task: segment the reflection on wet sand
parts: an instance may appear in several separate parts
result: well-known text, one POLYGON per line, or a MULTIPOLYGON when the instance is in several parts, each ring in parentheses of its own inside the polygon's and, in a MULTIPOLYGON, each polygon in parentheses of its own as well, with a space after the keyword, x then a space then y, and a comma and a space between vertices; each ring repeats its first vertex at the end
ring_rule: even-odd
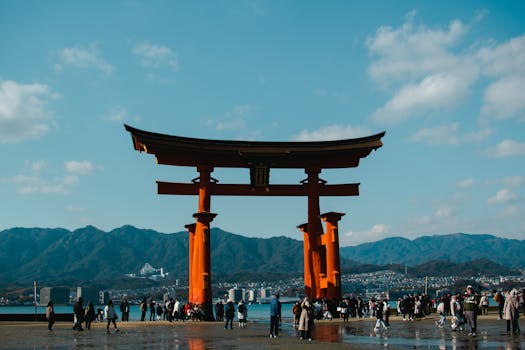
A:
POLYGON ((328 323, 317 324, 314 333, 314 337, 318 342, 343 343, 366 346, 372 345, 393 349, 404 348, 420 349, 424 348, 457 350, 462 349, 494 349, 517 350, 522 349, 523 336, 507 336, 501 332, 500 328, 495 325, 491 325, 480 331, 477 337, 468 336, 467 332, 455 332, 434 327, 429 322, 401 323, 393 323, 388 330, 376 331, 371 322, 359 321, 348 324, 333 325, 328 323))

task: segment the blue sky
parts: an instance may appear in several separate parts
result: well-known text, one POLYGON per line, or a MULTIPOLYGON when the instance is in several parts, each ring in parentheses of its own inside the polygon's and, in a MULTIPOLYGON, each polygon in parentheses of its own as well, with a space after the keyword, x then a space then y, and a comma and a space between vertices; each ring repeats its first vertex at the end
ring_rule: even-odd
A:
MULTIPOLYGON (((322 197, 321 212, 337 211, 346 213, 339 225, 342 246, 394 236, 412 237, 459 232, 482 233, 524 239, 525 227, 525 3, 520 1, 369 1, 228 1, 2 1, 0 7, 0 146, 2 157, 0 177, 0 230, 12 227, 61 227, 72 229, 91 224, 106 231, 127 224, 168 233, 182 231, 197 208, 197 197, 156 196, 156 180, 186 182, 197 176, 195 169, 157 166, 153 156, 135 152, 122 123, 149 131, 201 138, 278 141, 302 141, 353 138, 385 131, 384 147, 362 160, 359 168, 323 171, 321 177, 331 183, 361 182, 361 196, 352 198, 322 197)), ((212 224, 228 231, 253 237, 286 236, 302 239, 296 226, 306 222, 306 198, 212 197, 212 211, 219 213, 212 224)), ((248 183, 247 170, 216 169, 212 175, 223 183, 248 183)), ((297 183, 306 177, 302 170, 272 170, 271 183, 297 183)))

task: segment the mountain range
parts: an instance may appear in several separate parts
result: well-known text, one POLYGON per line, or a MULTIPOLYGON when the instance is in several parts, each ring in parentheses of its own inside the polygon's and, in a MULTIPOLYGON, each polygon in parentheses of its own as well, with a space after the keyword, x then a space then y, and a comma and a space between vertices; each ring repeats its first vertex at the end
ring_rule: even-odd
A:
MULTIPOLYGON (((35 280, 44 281, 47 285, 68 284, 73 285, 81 281, 104 281, 121 280, 126 273, 137 273, 145 262, 170 272, 170 278, 187 278, 188 264, 188 232, 166 234, 151 230, 125 226, 106 232, 90 225, 76 230, 37 228, 12 228, 0 232, 0 286, 26 284, 35 280)), ((525 241, 500 238, 489 235, 452 234, 422 237, 412 240, 397 237, 340 249, 342 271, 358 273, 385 269, 402 270, 409 264, 412 272, 420 274, 453 274, 452 272, 464 271, 463 264, 468 264, 468 273, 496 273, 507 274, 525 266, 525 241)), ((218 228, 211 228, 211 247, 212 275, 214 280, 242 281, 279 278, 303 275, 303 242, 285 237, 251 238, 226 232, 218 228)))

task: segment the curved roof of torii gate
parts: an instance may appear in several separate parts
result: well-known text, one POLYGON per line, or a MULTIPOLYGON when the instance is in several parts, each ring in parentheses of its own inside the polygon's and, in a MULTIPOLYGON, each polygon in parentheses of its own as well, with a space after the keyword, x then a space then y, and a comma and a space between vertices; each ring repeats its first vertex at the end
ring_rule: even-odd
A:
POLYGON ((386 134, 384 132, 366 137, 331 141, 293 142, 248 141, 219 140, 192 138, 162 134, 145 131, 124 125, 126 130, 131 134, 135 150, 155 155, 159 164, 182 166, 191 166, 206 165, 214 167, 224 167, 247 168, 257 164, 262 163, 271 168, 340 168, 357 167, 360 159, 369 155, 371 151, 382 146, 381 138, 386 134))

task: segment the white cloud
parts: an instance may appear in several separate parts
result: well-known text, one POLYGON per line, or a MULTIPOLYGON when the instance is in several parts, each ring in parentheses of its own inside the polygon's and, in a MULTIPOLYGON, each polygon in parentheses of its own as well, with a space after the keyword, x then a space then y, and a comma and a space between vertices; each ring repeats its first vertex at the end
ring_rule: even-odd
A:
POLYGON ((452 124, 433 128, 426 128, 418 130, 416 133, 409 138, 409 141, 413 142, 430 144, 433 145, 455 145, 459 144, 459 139, 457 135, 457 132, 459 125, 457 122, 452 124))
POLYGON ((109 110, 103 118, 105 120, 115 122, 122 122, 126 119, 127 111, 124 107, 118 105, 110 108, 109 110))
POLYGON ((468 94, 468 81, 462 80, 457 75, 440 73, 427 76, 418 84, 407 84, 402 88, 382 107, 376 110, 372 117, 377 123, 397 123, 405 121, 414 116, 421 116, 433 110, 443 110, 455 106, 462 98, 468 94))
POLYGON ((67 161, 64 165, 65 171, 72 174, 83 175, 89 175, 95 168, 95 167, 91 162, 87 161, 67 161))
POLYGON ((0 79, 0 143, 19 142, 26 139, 37 138, 49 132, 55 125, 53 113, 46 108, 49 101, 57 97, 47 85, 39 84, 23 84, 13 81, 0 79))
POLYGON ((79 68, 84 69, 95 68, 106 74, 111 74, 114 69, 114 67, 105 60, 102 55, 98 46, 98 43, 92 43, 87 46, 78 45, 74 47, 64 48, 57 52, 58 61, 55 65, 56 71, 61 71, 68 67, 79 68))
MULTIPOLYGON (((12 183, 15 187, 18 194, 29 195, 39 194, 44 195, 66 195, 70 193, 80 180, 80 176, 84 176, 88 175, 98 168, 88 161, 69 161, 64 163, 64 173, 57 176, 53 176, 43 172, 43 170, 48 170, 48 163, 44 160, 40 160, 29 164, 29 172, 18 174, 9 178, 2 179, 4 182, 12 183)), ((47 172, 53 172, 52 168, 47 172)))
MULTIPOLYGON (((398 28, 382 26, 366 42, 372 60, 369 66, 369 73, 373 80, 384 87, 391 86, 393 93, 389 101, 373 113, 372 118, 379 123, 399 123, 414 117, 437 111, 453 108, 463 102, 469 94, 471 85, 483 77, 489 78, 481 82, 486 86, 480 111, 485 118, 496 119, 514 118, 525 122, 525 34, 498 45, 493 41, 480 46, 477 42, 470 45, 461 42, 471 27, 455 19, 445 28, 428 28, 423 25, 414 26, 415 11, 411 11, 403 25, 398 28)), ((471 25, 476 25, 487 12, 479 12, 471 25)), ((473 134, 472 137, 487 137, 483 134, 473 134)))
POLYGON ((493 130, 489 128, 484 128, 486 129, 482 129, 475 131, 470 132, 464 135, 463 140, 468 143, 474 143, 479 142, 485 139, 489 136, 493 134, 493 130))
POLYGON ((499 204, 513 202, 519 199, 519 197, 514 193, 507 189, 502 189, 497 192, 494 196, 487 199, 487 203, 492 204, 499 204))
POLYGON ((134 46, 133 50, 134 54, 141 58, 141 61, 144 67, 155 69, 168 69, 174 72, 179 71, 179 62, 177 56, 169 47, 158 45, 151 44, 147 42, 144 42, 134 46))
POLYGON ((370 131, 365 127, 346 125, 331 125, 327 126, 323 126, 316 130, 310 131, 306 130, 302 130, 299 134, 293 136, 292 139, 294 141, 318 141, 335 140, 348 139, 362 137, 370 135, 370 131))
POLYGON ((444 208, 440 208, 435 211, 434 216, 437 218, 447 218, 451 216, 452 212, 451 208, 447 208, 443 207, 444 208))
POLYGON ((506 187, 522 187, 525 182, 525 177, 524 177, 520 175, 515 175, 517 176, 507 176, 500 179, 488 181, 489 185, 500 185, 506 187))
POLYGON ((521 156, 525 155, 525 143, 521 143, 510 139, 506 139, 487 151, 487 154, 494 157, 499 158, 515 156, 521 156))
POLYGON ((344 233, 340 238, 341 244, 342 246, 355 245, 367 242, 371 242, 383 239, 391 236, 390 229, 387 225, 383 224, 374 224, 369 230, 356 232, 352 232, 344 233))
POLYGON ((451 53, 450 49, 456 45, 469 29, 459 20, 452 20, 446 29, 431 29, 422 25, 417 27, 412 23, 417 12, 413 11, 407 15, 407 20, 398 30, 388 26, 381 26, 372 37, 368 38, 366 44, 369 50, 370 56, 378 58, 370 64, 369 72, 373 79, 381 83, 387 83, 391 81, 418 79, 425 76, 447 71, 461 63, 461 58, 451 53))
MULTIPOLYGON (((507 76, 500 79, 488 86, 484 95, 484 104, 482 108, 482 114, 494 116, 498 119, 505 119, 516 116, 522 117, 525 113, 525 75, 521 76, 507 76)), ((521 63, 525 65, 525 62, 521 63)))
POLYGON ((64 195, 69 193, 71 186, 78 182, 78 178, 69 176, 62 177, 49 180, 45 180, 38 176, 18 174, 14 176, 11 181, 17 188, 17 193, 25 195, 38 194, 50 195, 57 194, 64 195))
POLYGON ((34 172, 39 172, 48 166, 48 162, 44 160, 38 160, 40 161, 33 162, 31 165, 31 170, 34 172))
POLYGON ((458 182, 456 185, 461 188, 468 188, 474 185, 474 179, 470 178, 469 179, 465 179, 458 182))
POLYGON ((256 106, 252 104, 245 104, 241 105, 237 105, 233 106, 231 110, 227 111, 224 115, 220 120, 209 119, 206 123, 209 126, 211 126, 220 131, 231 130, 240 130, 245 129, 247 124, 246 119, 247 114, 248 114, 256 108, 256 106))
POLYGON ((433 145, 457 145, 467 143, 479 142, 492 134, 492 130, 488 128, 467 133, 462 136, 459 132, 459 123, 452 123, 452 124, 431 128, 424 128, 419 130, 407 140, 412 142, 423 143, 433 145))

